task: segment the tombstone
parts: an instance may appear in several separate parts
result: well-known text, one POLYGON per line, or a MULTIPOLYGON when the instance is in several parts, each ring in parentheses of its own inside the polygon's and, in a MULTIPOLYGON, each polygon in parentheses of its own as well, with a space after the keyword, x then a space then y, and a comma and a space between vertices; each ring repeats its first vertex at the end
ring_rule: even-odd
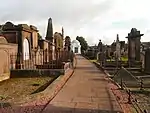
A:
POLYGON ((101 62, 103 61, 103 50, 102 52, 103 48, 102 50, 103 46, 103 45, 100 39, 98 45, 97 50, 98 48, 97 59, 100 63, 101 62))
POLYGON ((66 51, 70 51, 71 49, 70 45, 71 47, 71 40, 69 36, 66 36, 65 39, 65 49, 66 51))
POLYGON ((106 58, 111 60, 110 55, 111 50, 109 46, 106 45, 106 58))
POLYGON ((116 41, 114 39, 114 41, 111 45, 111 51, 113 54, 116 50, 116 41))
POLYGON ((102 65, 105 67, 107 59, 106 55, 107 53, 107 45, 104 45, 103 48, 102 55, 101 53, 102 61, 102 65))
POLYGON ((146 73, 150 74, 150 48, 148 48, 145 52, 145 58, 144 65, 144 69, 145 73, 146 73))
POLYGON ((127 34, 129 35, 125 38, 128 38, 128 61, 132 66, 132 62, 133 63, 136 61, 140 61, 140 49, 141 41, 140 43, 141 36, 145 35, 144 34, 140 34, 140 31, 136 31, 138 30, 136 28, 132 28, 130 33, 127 34))
POLYGON ((121 47, 119 40, 119 35, 117 34, 116 47, 116 59, 120 61, 121 59, 121 50, 120 45, 121 47))
POLYGON ((102 40, 99 40, 98 47, 98 52, 102 52, 103 45, 101 41, 102 40))

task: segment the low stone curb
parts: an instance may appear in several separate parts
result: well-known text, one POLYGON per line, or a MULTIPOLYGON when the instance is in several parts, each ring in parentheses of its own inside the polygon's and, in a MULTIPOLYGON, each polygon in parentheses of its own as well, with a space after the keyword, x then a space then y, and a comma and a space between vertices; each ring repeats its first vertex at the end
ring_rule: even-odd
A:
POLYGON ((53 90, 50 97, 49 96, 49 100, 41 111, 40 113, 43 111, 50 102, 59 92, 63 87, 65 84, 73 74, 74 72, 74 70, 68 70, 67 74, 63 76, 62 74, 63 77, 60 76, 49 88, 46 89, 49 90, 49 89, 53 90), (51 89, 51 87, 56 87, 53 89, 51 89))
MULTIPOLYGON (((35 106, 36 108, 34 112, 33 113, 36 111, 36 112, 41 113, 51 101, 59 92, 63 87, 65 84, 73 74, 74 72, 75 67, 76 69, 76 65, 77 63, 75 59, 75 64, 73 69, 69 69, 65 74, 66 75, 62 75, 57 78, 52 84, 45 89, 45 93, 46 92, 43 97, 47 97, 46 99, 44 98, 40 98, 36 101, 29 103, 33 105, 30 105, 31 106, 35 106), (41 105, 40 106, 42 105, 41 109, 39 109, 39 106, 37 110, 37 106, 41 105)), ((29 104, 27 102, 27 107, 29 104)))
MULTIPOLYGON (((42 92, 39 93, 41 93, 39 97, 38 94, 34 94, 30 97, 28 102, 23 104, 19 106, 12 106, 5 108, 0 109, 0 112, 3 113, 41 113, 46 107, 50 102, 59 92, 63 87, 65 84, 73 74, 74 73, 74 69, 69 69, 66 73, 65 75, 61 75, 51 84, 42 92)), ((76 64, 75 65, 76 67, 76 64)))

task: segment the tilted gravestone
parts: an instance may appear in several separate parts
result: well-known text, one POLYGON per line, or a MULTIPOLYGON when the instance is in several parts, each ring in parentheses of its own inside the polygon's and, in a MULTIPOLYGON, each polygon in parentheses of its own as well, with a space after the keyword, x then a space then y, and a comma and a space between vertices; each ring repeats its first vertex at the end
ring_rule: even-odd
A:
POLYGON ((140 34, 140 31, 136 31, 138 30, 136 28, 132 28, 130 33, 127 34, 129 35, 125 38, 128 38, 128 61, 131 65, 136 61, 140 61, 140 51, 141 41, 140 43, 141 36, 145 35, 144 34, 140 34))

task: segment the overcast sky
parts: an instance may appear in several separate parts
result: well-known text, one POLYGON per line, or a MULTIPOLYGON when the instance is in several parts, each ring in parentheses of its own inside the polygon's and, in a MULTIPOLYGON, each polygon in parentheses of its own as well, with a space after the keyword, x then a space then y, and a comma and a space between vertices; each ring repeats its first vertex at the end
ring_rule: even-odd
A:
POLYGON ((142 37, 142 41, 150 41, 150 0, 2 0, 0 6, 0 23, 2 24, 7 21, 11 21, 16 24, 21 23, 32 24, 36 26, 39 30, 42 36, 45 37, 47 25, 48 18, 50 17, 53 19, 53 23, 54 31, 60 32, 62 26, 64 27, 65 35, 69 35, 73 41, 77 35, 82 36, 88 41, 89 45, 93 45, 98 43, 100 38, 104 43, 110 44, 116 39, 116 35, 119 34, 120 40, 126 40, 125 38, 132 28, 134 27, 141 31, 141 33, 146 34, 142 37))

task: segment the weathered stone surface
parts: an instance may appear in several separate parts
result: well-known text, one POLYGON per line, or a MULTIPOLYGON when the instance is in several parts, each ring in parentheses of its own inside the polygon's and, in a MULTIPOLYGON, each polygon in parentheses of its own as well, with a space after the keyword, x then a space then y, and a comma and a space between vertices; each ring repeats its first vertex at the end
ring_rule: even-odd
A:
POLYGON ((143 70, 147 73, 150 73, 150 49, 147 49, 145 53, 145 60, 144 65, 145 63, 144 67, 145 69, 143 70))
POLYGON ((141 41, 140 43, 141 36, 145 35, 144 34, 140 34, 140 31, 136 31, 138 30, 136 28, 132 28, 130 33, 127 34, 129 35, 125 38, 128 38, 128 59, 132 66, 132 62, 133 63, 136 61, 140 61, 140 53, 141 41))

